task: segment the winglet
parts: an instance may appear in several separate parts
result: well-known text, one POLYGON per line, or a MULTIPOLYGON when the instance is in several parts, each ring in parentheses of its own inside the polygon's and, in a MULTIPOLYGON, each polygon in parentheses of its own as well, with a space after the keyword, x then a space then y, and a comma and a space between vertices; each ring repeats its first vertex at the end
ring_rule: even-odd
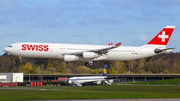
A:
POLYGON ((103 71, 102 72, 101 76, 106 76, 107 72, 107 63, 104 67, 103 71))
POLYGON ((113 42, 112 42, 108 44, 108 46, 112 46, 113 44, 113 42))
POLYGON ((121 42, 120 42, 115 45, 116 46, 120 46, 121 44, 121 42))

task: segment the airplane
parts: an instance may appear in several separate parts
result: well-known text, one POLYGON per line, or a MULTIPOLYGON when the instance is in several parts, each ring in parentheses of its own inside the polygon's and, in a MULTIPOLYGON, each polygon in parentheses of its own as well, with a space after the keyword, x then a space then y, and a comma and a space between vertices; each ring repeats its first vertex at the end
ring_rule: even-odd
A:
POLYGON ((86 60, 85 66, 92 68, 93 68, 93 61, 106 60, 114 60, 121 61, 134 60, 153 56, 172 51, 173 48, 166 48, 166 46, 172 34, 175 27, 176 26, 167 26, 157 34, 151 41, 146 44, 139 47, 124 46, 120 46, 121 44, 122 43, 118 43, 114 46, 112 46, 113 43, 108 44, 107 46, 105 45, 95 45, 75 44, 68 44, 48 43, 44 43, 26 42, 16 43, 8 45, 4 50, 7 53, 18 56, 23 57, 43 58, 51 58, 64 59, 64 61, 69 61, 86 60))
POLYGON ((72 84, 76 84, 78 86, 82 86, 82 84, 87 83, 93 82, 94 83, 101 84, 102 82, 106 84, 111 85, 112 81, 111 80, 107 80, 107 74, 106 76, 107 70, 107 63, 104 67, 103 71, 102 72, 101 76, 92 76, 78 77, 72 77, 68 78, 67 83, 72 84))

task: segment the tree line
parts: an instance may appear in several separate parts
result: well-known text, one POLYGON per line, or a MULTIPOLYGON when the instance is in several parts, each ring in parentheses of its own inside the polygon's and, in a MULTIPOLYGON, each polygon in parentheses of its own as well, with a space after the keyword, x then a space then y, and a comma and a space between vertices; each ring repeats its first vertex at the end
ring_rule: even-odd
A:
POLYGON ((86 61, 82 61, 66 62, 62 60, 58 59, 53 59, 43 58, 45 59, 39 58, 22 58, 23 61, 21 63, 19 57, 5 54, 1 56, 0 57, 0 72, 3 73, 13 73, 22 72, 26 74, 100 74, 103 70, 104 65, 107 64, 108 66, 108 74, 175 74, 180 73, 180 53, 176 53, 170 52, 172 53, 167 53, 147 58, 143 58, 138 60, 120 61, 95 61, 94 64, 95 69, 91 69, 85 66, 84 65, 86 61))

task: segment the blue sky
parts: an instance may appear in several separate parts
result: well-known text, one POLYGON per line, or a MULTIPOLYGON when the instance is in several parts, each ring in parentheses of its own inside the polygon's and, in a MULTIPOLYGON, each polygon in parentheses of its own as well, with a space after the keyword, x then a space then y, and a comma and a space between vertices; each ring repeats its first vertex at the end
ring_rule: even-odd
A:
POLYGON ((0 54, 4 54, 3 48, 12 43, 23 42, 28 42, 26 41, 35 42, 62 43, 89 44, 106 45, 111 42, 117 43, 118 42, 122 42, 122 46, 139 46, 143 45, 147 43, 158 33, 167 25, 175 25, 176 27, 167 47, 177 47, 172 52, 180 52, 179 40, 180 34, 180 0, 0 0, 0 54))

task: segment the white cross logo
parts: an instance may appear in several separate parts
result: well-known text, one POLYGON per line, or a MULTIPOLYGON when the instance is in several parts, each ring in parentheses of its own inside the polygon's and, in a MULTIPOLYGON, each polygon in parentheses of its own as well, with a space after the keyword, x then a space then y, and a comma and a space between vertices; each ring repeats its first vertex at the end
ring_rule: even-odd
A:
POLYGON ((169 35, 165 35, 165 31, 162 31, 162 35, 158 35, 158 38, 162 38, 162 42, 165 42, 165 38, 169 38, 169 35))

